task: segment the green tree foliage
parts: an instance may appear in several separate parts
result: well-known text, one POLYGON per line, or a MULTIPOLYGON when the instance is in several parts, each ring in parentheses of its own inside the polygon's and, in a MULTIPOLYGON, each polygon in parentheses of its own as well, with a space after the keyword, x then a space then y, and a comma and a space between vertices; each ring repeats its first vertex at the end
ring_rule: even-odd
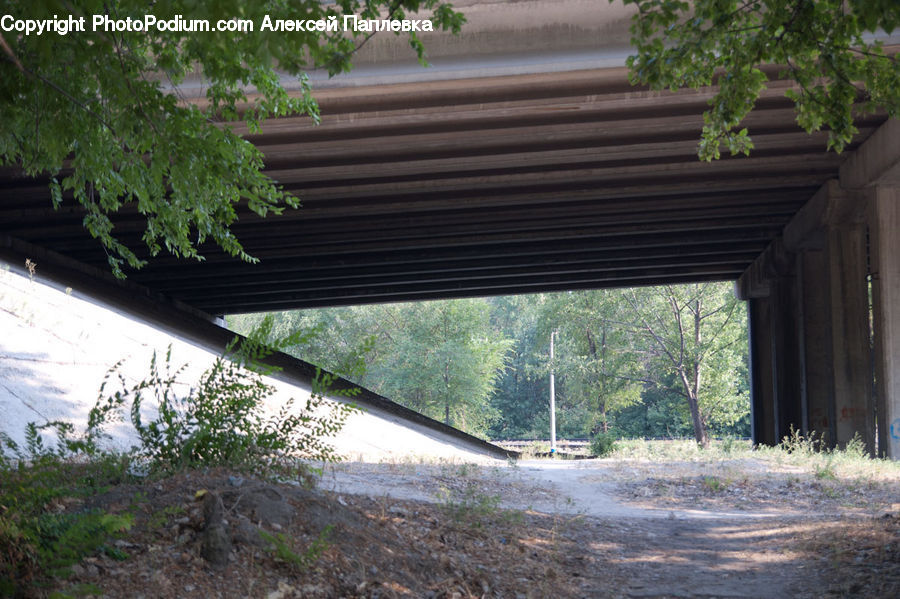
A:
MULTIPOLYGON (((499 414, 489 401, 503 366, 510 343, 490 324, 490 305, 483 298, 406 304, 390 304, 280 313, 276 319, 275 328, 289 326, 319 332, 288 350, 294 355, 339 373, 405 406, 474 434, 484 434, 499 414)), ((254 327, 260 315, 230 317, 230 325, 239 331, 254 327)))
POLYGON ((320 366, 357 384, 369 387, 369 367, 379 354, 374 340, 384 336, 377 313, 381 307, 347 307, 236 315, 228 316, 228 325, 234 330, 245 335, 258 329, 263 322, 272 321, 270 339, 285 338, 293 333, 298 335, 293 343, 284 349, 296 357, 320 366))
MULTIPOLYGON (((198 249, 208 239, 230 254, 253 262, 229 228, 238 217, 237 206, 242 203, 261 216, 297 206, 299 201, 262 173, 263 154, 222 122, 243 121, 251 132, 258 132, 267 118, 306 113, 316 120, 318 112, 304 72, 318 67, 334 74, 349 70, 361 34, 316 31, 259 32, 263 18, 317 20, 356 14, 365 19, 387 15, 401 20, 409 11, 429 11, 435 27, 458 31, 464 19, 441 0, 274 0, 265 2, 161 0, 149 4, 142 0, 7 0, 2 12, 18 19, 86 18, 86 31, 42 35, 7 32, 0 39, 0 166, 17 166, 30 176, 49 176, 51 200, 56 207, 75 201, 87 210, 83 225, 106 248, 113 271, 123 277, 122 263, 138 269, 145 261, 138 254, 155 255, 164 249, 174 255, 202 259, 198 249), (250 19, 257 32, 129 31, 91 31, 92 15, 141 20, 150 12, 159 19, 207 19, 214 26, 219 19, 250 19), (126 246, 115 238, 114 215, 121 212, 137 212, 147 221, 143 233, 144 251, 126 246), (179 88, 192 73, 199 73, 205 94, 204 102, 184 102, 179 88), (299 93, 286 92, 283 76, 298 81, 299 93)), ((421 60, 424 49, 413 33, 409 39, 421 60)))
POLYGON ((506 364, 498 379, 495 392, 491 397, 491 405, 501 415, 490 428, 490 437, 494 439, 544 437, 549 429, 549 382, 547 374, 547 349, 548 341, 540 319, 541 310, 548 297, 542 294, 494 297, 490 300, 492 308, 491 321, 493 326, 512 341, 506 364))
POLYGON ((394 321, 405 325, 394 332, 391 348, 377 364, 373 373, 381 382, 380 389, 386 395, 412 408, 469 432, 484 434, 497 415, 488 401, 495 385, 509 346, 506 340, 492 332, 489 324, 490 306, 484 299, 460 300, 397 305, 394 321))
POLYGON ((747 410, 747 396, 743 394, 736 375, 740 371, 746 349, 743 304, 738 302, 727 285, 710 283, 625 290, 623 295, 631 309, 633 330, 640 338, 640 342, 650 361, 646 379, 659 387, 665 384, 664 376, 673 375, 679 392, 687 402, 695 439, 705 448, 709 443, 709 422, 714 421, 732 424, 747 410))
POLYGON ((798 124, 809 132, 828 129, 828 147, 841 151, 857 131, 853 123, 854 102, 860 110, 885 109, 892 117, 900 114, 900 55, 886 55, 882 44, 867 35, 880 29, 890 34, 900 23, 900 3, 891 0, 650 0, 624 0, 638 8, 630 32, 638 53, 628 60, 633 83, 647 83, 654 89, 707 86, 715 83, 720 87, 706 111, 699 154, 703 160, 718 159, 723 145, 733 154, 749 152, 753 145, 746 128, 738 129, 766 86, 771 74, 760 65, 777 65, 779 75, 795 82, 786 93, 795 103, 798 124))
POLYGON ((640 376, 641 363, 629 336, 629 330, 621 324, 628 315, 622 313, 627 307, 616 290, 596 290, 551 295, 545 306, 542 318, 545 331, 554 330, 559 331, 555 369, 560 375, 566 405, 582 407, 580 411, 588 415, 587 426, 591 433, 608 432, 611 416, 620 410, 639 401, 642 387, 640 376))
MULTIPOLYGON (((468 431, 496 438, 546 438, 549 434, 549 332, 558 331, 556 350, 557 430, 560 437, 589 437, 599 432, 645 437, 678 437, 695 433, 694 414, 700 424, 698 440, 703 444, 711 432, 745 436, 749 431, 745 317, 742 305, 734 299, 729 284, 711 283, 628 290, 605 290, 371 306, 278 313, 274 330, 298 328, 319 331, 290 350, 292 354, 332 370, 354 371, 349 378, 404 405, 468 431), (365 375, 357 367, 364 361, 365 375)), ((237 330, 251 330, 262 316, 248 315, 228 319, 237 330)))
POLYGON ((658 376, 655 384, 647 384, 642 391, 641 401, 623 409, 615 416, 615 431, 621 436, 631 438, 682 438, 694 436, 689 409, 683 396, 679 392, 679 386, 674 375, 670 373, 658 376))

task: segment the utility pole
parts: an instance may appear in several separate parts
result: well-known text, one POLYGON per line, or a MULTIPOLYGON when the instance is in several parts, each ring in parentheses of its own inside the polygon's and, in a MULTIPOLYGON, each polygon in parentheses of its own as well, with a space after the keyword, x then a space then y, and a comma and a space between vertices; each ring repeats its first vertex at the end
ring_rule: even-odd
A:
POLYGON ((552 331, 550 339, 550 427, 550 454, 556 454, 556 427, 555 404, 555 385, 554 362, 554 341, 557 331, 552 331))

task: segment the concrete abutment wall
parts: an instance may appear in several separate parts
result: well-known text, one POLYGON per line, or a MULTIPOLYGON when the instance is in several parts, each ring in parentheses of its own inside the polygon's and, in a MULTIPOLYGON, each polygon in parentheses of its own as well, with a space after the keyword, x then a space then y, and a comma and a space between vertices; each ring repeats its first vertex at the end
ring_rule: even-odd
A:
POLYGON ((839 179, 829 182, 798 212, 782 233, 739 279, 735 288, 739 297, 749 302, 749 332, 752 376, 753 442, 771 445, 779 442, 793 429, 825 439, 829 446, 844 446, 858 435, 870 453, 900 460, 900 122, 891 120, 868 139, 842 166, 839 179))

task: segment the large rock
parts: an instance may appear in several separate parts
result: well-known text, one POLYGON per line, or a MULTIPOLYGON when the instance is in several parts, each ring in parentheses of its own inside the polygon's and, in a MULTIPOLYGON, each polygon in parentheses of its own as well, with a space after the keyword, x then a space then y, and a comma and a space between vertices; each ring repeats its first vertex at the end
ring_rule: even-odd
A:
POLYGON ((211 564, 220 568, 227 564, 232 546, 232 541, 224 520, 224 508, 221 497, 217 494, 212 492, 207 492, 203 499, 204 528, 202 534, 201 555, 211 564))

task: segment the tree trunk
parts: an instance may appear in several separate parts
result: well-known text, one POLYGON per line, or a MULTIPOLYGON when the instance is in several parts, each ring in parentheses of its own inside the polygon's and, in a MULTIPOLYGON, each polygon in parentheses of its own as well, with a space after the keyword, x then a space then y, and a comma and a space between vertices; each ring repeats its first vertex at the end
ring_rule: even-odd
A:
POLYGON ((450 426, 450 410, 449 387, 449 366, 450 364, 449 361, 445 363, 445 367, 444 372, 442 376, 444 384, 445 402, 445 424, 450 426))
POLYGON ((607 405, 607 397, 608 389, 606 377, 606 364, 607 342, 606 344, 607 332, 605 326, 601 331, 600 351, 598 356, 597 346, 589 327, 586 331, 591 357, 600 363, 600 376, 598 382, 597 408, 601 416, 601 429, 604 434, 609 432, 608 414, 607 405))
POLYGON ((606 406, 605 402, 602 402, 601 412, 602 422, 602 430, 604 434, 609 433, 609 427, 607 413, 606 406))
MULTIPOLYGON (((705 449, 709 447, 709 438, 705 420, 699 406, 699 394, 701 382, 701 370, 700 359, 698 355, 690 355, 687 365, 685 362, 684 339, 686 331, 682 321, 674 297, 670 296, 670 300, 676 320, 682 342, 681 363, 676 365, 688 403, 696 442, 705 449)), ((701 329, 701 301, 697 299, 693 309, 693 330, 689 332, 693 337, 693 348, 699 348, 702 340, 701 329)))
POLYGON ((603 420, 603 431, 606 435, 609 431, 609 427, 607 409, 608 382, 606 377, 607 331, 604 325, 601 337, 600 368, 601 378, 600 384, 603 397, 601 407, 601 412, 603 420))
POLYGON ((689 394, 688 400, 693 427, 694 429, 695 439, 699 445, 705 449, 709 448, 710 443, 706 424, 700 411, 699 407, 698 398, 693 394, 689 394))
MULTIPOLYGON (((689 401, 695 433, 695 437, 698 443, 705 449, 709 448, 709 438, 706 423, 699 406, 699 396, 701 381, 701 364, 699 355, 694 355, 691 360, 693 373, 692 388, 689 394, 689 401)), ((701 316, 702 304, 700 298, 697 298, 694 311, 694 348, 701 347, 702 338, 701 331, 701 316)))

